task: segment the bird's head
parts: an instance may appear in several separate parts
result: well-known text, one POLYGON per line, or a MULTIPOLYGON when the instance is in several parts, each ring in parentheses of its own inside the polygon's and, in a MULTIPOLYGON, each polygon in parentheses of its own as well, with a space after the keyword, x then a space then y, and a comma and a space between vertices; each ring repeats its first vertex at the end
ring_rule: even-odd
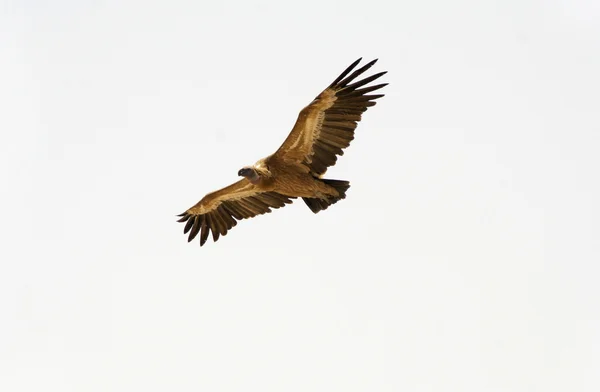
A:
POLYGON ((244 167, 238 171, 238 175, 247 178, 251 183, 255 184, 260 180, 260 176, 259 175, 255 169, 251 167, 244 167))

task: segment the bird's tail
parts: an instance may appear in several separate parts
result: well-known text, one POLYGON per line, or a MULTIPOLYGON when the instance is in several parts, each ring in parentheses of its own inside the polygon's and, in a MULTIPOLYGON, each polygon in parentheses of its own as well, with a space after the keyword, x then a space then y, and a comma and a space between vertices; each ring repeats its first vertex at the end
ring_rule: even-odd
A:
POLYGON ((328 208, 329 206, 346 197, 346 192, 350 186, 349 181, 337 180, 321 179, 324 183, 334 188, 339 192, 339 196, 334 197, 330 197, 326 199, 314 198, 308 198, 304 197, 303 200, 313 213, 317 213, 328 208))

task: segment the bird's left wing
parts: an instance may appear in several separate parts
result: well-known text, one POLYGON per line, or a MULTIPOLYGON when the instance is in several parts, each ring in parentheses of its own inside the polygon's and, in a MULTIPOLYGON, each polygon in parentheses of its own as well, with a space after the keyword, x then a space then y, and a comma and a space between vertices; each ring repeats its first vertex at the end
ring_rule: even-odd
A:
POLYGON ((236 183, 215 192, 209 193, 195 205, 180 215, 178 222, 186 222, 184 234, 189 231, 188 242, 192 241, 200 232, 200 246, 204 245, 210 232, 212 232, 213 241, 217 241, 220 235, 224 235, 237 224, 236 220, 240 220, 271 212, 271 208, 280 208, 292 202, 291 198, 272 191, 264 191, 244 178, 236 183))
POLYGON ((354 81, 362 74, 372 66, 377 60, 372 61, 352 72, 362 59, 358 59, 341 74, 305 108, 300 113, 294 127, 284 142, 272 157, 290 164, 299 164, 316 176, 324 174, 327 168, 335 164, 338 155, 343 155, 343 151, 354 137, 354 131, 361 116, 368 108, 376 104, 375 100, 381 98, 384 94, 368 94, 387 85, 387 83, 372 85, 367 85, 387 72, 381 72, 360 80, 354 81))

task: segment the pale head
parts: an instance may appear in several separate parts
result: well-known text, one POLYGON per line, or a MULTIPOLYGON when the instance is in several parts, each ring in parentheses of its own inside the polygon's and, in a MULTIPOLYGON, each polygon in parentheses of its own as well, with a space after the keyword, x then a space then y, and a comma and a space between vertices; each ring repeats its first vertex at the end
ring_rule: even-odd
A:
POLYGON ((244 167, 238 171, 238 175, 247 178, 251 183, 256 184, 260 180, 260 176, 256 170, 256 169, 250 166, 245 166, 247 167, 244 167))

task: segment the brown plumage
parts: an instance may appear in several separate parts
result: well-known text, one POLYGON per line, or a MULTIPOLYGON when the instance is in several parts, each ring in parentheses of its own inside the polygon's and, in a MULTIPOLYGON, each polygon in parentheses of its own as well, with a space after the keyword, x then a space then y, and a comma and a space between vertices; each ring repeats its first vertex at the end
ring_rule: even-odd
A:
POLYGON ((185 222, 184 234, 189 232, 188 243, 200 233, 200 246, 204 245, 211 232, 214 242, 236 225, 237 221, 270 212, 272 208, 279 208, 291 203, 294 198, 301 197, 314 214, 345 198, 345 192, 350 186, 348 181, 321 179, 328 167, 333 166, 354 137, 354 130, 367 108, 376 104, 375 99, 382 98, 384 94, 368 94, 387 85, 387 83, 365 86, 387 73, 381 72, 358 81, 353 81, 378 61, 372 61, 352 72, 362 59, 353 63, 307 106, 301 111, 291 132, 278 150, 273 154, 258 161, 255 165, 242 168, 238 173, 243 179, 225 188, 208 194, 195 205, 180 215, 179 222, 185 222))

